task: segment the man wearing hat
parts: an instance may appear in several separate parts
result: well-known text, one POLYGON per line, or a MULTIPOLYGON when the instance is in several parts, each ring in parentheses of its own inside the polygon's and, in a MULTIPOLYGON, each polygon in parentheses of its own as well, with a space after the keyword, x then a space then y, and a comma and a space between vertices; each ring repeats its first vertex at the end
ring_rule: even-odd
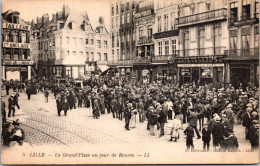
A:
POLYGON ((1 111, 2 119, 2 123, 3 125, 6 121, 6 116, 5 103, 3 100, 3 96, 1 96, 1 111))
POLYGON ((248 133, 250 126, 251 126, 253 117, 251 113, 252 109, 251 107, 247 107, 246 110, 246 112, 243 117, 243 126, 245 127, 246 139, 249 139, 249 131, 248 133))
POLYGON ((8 102, 8 109, 9 107, 8 117, 10 117, 11 116, 11 112, 13 111, 12 116, 16 116, 15 115, 15 105, 14 94, 13 94, 9 97, 8 102))
POLYGON ((130 120, 131 118, 132 107, 132 103, 130 100, 127 104, 127 106, 124 111, 125 123, 125 128, 126 130, 130 130, 129 127, 130 120))
POLYGON ((58 116, 60 116, 60 113, 62 109, 62 103, 61 98, 59 95, 57 99, 56 98, 56 102, 57 108, 58 116))
POLYGON ((190 127, 191 125, 193 128, 193 130, 194 128, 197 136, 197 139, 200 139, 201 137, 197 128, 197 125, 198 115, 190 105, 188 108, 189 113, 190 111, 189 120, 190 127))
POLYGON ((11 136, 10 137, 11 141, 17 141, 21 147, 22 143, 23 145, 23 141, 25 137, 24 131, 23 129, 19 127, 19 123, 17 119, 16 121, 13 121, 12 125, 13 123, 14 127, 11 132, 11 136))
POLYGON ((214 120, 216 121, 212 124, 212 126, 211 127, 213 139, 213 144, 214 148, 218 147, 218 145, 219 147, 223 139, 224 129, 224 125, 220 122, 221 118, 217 115, 216 115, 214 120))
POLYGON ((229 125, 229 129, 232 131, 233 131, 234 123, 234 114, 232 109, 230 108, 232 108, 232 104, 228 104, 226 109, 225 110, 226 117, 228 121, 229 125))

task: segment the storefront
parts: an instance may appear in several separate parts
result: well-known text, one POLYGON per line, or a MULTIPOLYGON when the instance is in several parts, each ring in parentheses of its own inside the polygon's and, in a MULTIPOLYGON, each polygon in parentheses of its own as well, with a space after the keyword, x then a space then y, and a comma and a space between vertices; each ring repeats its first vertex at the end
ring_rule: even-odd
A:
POLYGON ((197 84, 202 85, 210 83, 218 87, 222 87, 224 86, 225 78, 225 65, 221 56, 207 56, 203 57, 178 57, 176 60, 178 72, 178 80, 180 84, 186 84, 184 83, 194 82, 197 84))
POLYGON ((14 80, 21 81, 30 80, 31 78, 31 66, 33 65, 33 61, 25 61, 7 60, 3 60, 2 63, 2 79, 7 80, 14 80))

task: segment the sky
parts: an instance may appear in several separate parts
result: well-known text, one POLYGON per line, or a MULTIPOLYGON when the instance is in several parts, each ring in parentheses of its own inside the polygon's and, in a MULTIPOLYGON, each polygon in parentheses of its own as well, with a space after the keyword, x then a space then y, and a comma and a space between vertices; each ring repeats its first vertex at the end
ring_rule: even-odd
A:
POLYGON ((37 16, 40 17, 44 14, 48 13, 49 15, 50 21, 52 18, 52 14, 56 13, 57 11, 61 11, 62 9, 63 4, 66 4, 71 8, 75 10, 83 11, 87 11, 90 21, 93 27, 96 27, 98 24, 98 19, 100 16, 104 17, 105 23, 107 29, 110 30, 110 18, 109 20, 110 12, 110 0, 3 0, 2 3, 2 13, 10 9, 17 11, 20 13, 20 18, 21 18, 26 21, 31 21, 33 18, 35 21, 37 16))

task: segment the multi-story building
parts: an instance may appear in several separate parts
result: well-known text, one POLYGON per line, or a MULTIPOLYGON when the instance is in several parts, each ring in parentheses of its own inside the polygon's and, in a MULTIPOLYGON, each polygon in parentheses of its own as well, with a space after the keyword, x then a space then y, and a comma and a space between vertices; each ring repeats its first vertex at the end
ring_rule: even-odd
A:
POLYGON ((135 58, 136 60, 133 65, 133 69, 136 74, 137 80, 138 81, 142 80, 145 82, 152 82, 154 77, 154 73, 152 70, 151 66, 152 58, 154 55, 154 49, 153 32, 155 20, 154 5, 154 4, 153 0, 141 0, 137 2, 136 7, 136 11, 134 16, 134 20, 136 33, 136 56, 135 58))
POLYGON ((176 68, 174 64, 174 59, 177 54, 178 56, 179 44, 178 30, 175 26, 175 18, 177 18, 178 14, 178 6, 176 1, 164 1, 156 0, 154 6, 155 14, 155 18, 154 35, 153 33, 154 41, 154 52, 153 65, 154 67, 153 72, 154 70, 156 76, 156 80, 162 80, 163 83, 176 81, 177 77, 176 75, 177 73, 176 68))
POLYGON ((249 84, 259 86, 259 0, 228 0, 228 15, 229 37, 229 48, 227 51, 228 56, 225 58, 227 66, 226 65, 227 82, 233 84, 237 89, 242 82, 242 86, 248 86, 249 84))
POLYGON ((186 0, 185 3, 183 2, 178 5, 178 18, 176 19, 175 26, 179 31, 179 55, 175 59, 175 63, 177 64, 178 74, 178 79, 180 83, 193 82, 202 84, 207 83, 212 83, 217 86, 221 86, 225 81, 225 69, 224 58, 225 56, 224 51, 228 46, 228 38, 227 13, 226 2, 222 1, 208 0, 194 1, 186 0))
POLYGON ((20 18, 20 13, 12 10, 8 10, 2 14, 2 33, 1 31, 2 39, 2 51, 1 55, 2 67, 2 80, 19 80, 23 81, 31 79, 31 66, 33 65, 33 61, 31 61, 30 54, 30 39, 31 27, 25 21, 20 18))
POLYGON ((110 42, 110 37, 108 32, 104 24, 104 20, 103 17, 100 17, 99 21, 100 25, 97 26, 95 30, 95 39, 96 43, 95 50, 95 54, 97 55, 95 60, 97 64, 97 68, 102 72, 103 72, 109 69, 108 62, 112 60, 111 58, 113 57, 109 56, 111 57, 107 56, 112 54, 109 52, 111 51, 110 42))
POLYGON ((116 67, 113 71, 113 73, 121 77, 126 77, 130 78, 131 76, 133 57, 135 57, 135 34, 134 23, 135 3, 134 1, 126 0, 116 0, 111 2, 111 33, 112 57, 115 57, 111 59, 113 62, 109 65, 116 67))
POLYGON ((99 44, 108 47, 105 49, 109 50, 108 35, 104 25, 100 25, 94 30, 89 20, 87 12, 82 12, 70 9, 64 5, 62 11, 58 12, 52 16, 52 20, 49 21, 49 17, 48 14, 43 15, 41 19, 37 18, 36 23, 34 23, 35 35, 33 35, 37 38, 38 54, 38 60, 39 76, 43 76, 47 77, 55 75, 63 77, 78 78, 82 78, 89 72, 87 71, 94 72, 97 68, 97 60, 99 60, 99 53, 106 57, 108 60, 109 52, 105 52, 102 50, 97 51, 95 50, 98 45, 97 41, 101 41, 99 44), (96 33, 98 36, 98 40, 94 37, 96 33), (100 40, 105 34, 105 39, 100 40))

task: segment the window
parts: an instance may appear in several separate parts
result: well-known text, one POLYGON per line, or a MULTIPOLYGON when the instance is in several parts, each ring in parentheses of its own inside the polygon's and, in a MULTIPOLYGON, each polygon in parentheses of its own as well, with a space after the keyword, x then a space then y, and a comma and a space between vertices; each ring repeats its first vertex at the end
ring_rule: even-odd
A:
POLYGON ((88 43, 88 39, 86 39, 86 45, 90 44, 88 43))
POLYGON ((100 59, 97 60, 101 60, 101 53, 100 52, 96 53, 98 54, 98 58, 100 59))
POLYGON ((124 15, 122 13, 121 18, 121 24, 124 24, 124 15))
POLYGON ((250 19, 250 4, 249 0, 243 0, 242 15, 242 20, 246 20, 250 19))
POLYGON ((107 49, 108 48, 107 45, 107 41, 104 41, 104 48, 107 49))
POLYGON ((89 61, 89 52, 86 52, 86 60, 89 61))
POLYGON ((183 46, 184 56, 188 56, 189 41, 189 31, 188 30, 184 30, 183 35, 183 46))
POLYGON ((70 51, 67 51, 67 55, 68 57, 70 53, 68 52, 70 51))
POLYGON ((165 55, 169 55, 169 41, 165 41, 164 45, 165 43, 165 55))
POLYGON ((257 48, 259 47, 259 26, 255 26, 255 37, 254 35, 255 38, 254 43, 256 44, 254 44, 256 49, 257 48))
POLYGON ((52 43, 54 47, 55 45, 55 39, 53 39, 53 43, 52 43))
POLYGON ((66 43, 69 44, 69 37, 66 37, 66 43))
POLYGON ((199 55, 205 55, 205 28, 203 27, 199 27, 198 37, 198 41, 199 55))
POLYGON ((236 20, 237 22, 238 8, 238 3, 236 2, 234 2, 230 4, 230 9, 231 7, 230 12, 230 23, 233 24, 236 20))
POLYGON ((218 54, 222 53, 219 51, 221 51, 220 49, 221 43, 220 45, 221 41, 221 25, 219 24, 214 24, 213 27, 213 42, 214 50, 214 54, 218 54))
POLYGON ((94 41, 95 40, 91 39, 91 45, 94 45, 94 41))
POLYGON ((98 48, 101 48, 101 42, 102 41, 98 40, 97 41, 98 48))
POLYGON ((258 0, 255 2, 255 8, 256 18, 259 18, 259 4, 258 0))
POLYGON ((91 60, 94 61, 94 54, 95 53, 91 52, 91 60))
POLYGON ((176 55, 176 40, 172 40, 172 54, 175 55, 176 55))
POLYGON ((243 52, 246 51, 244 52, 249 52, 250 44, 249 45, 250 39, 250 34, 242 34, 242 39, 241 44, 242 42, 242 48, 243 52))
POLYGON ((158 18, 158 32, 161 32, 162 31, 162 27, 161 16, 158 16, 157 20, 158 18))
POLYGON ((117 49, 117 60, 119 60, 119 49, 117 49))
POLYGON ((83 56, 83 52, 81 50, 80 52, 80 56, 83 56))
POLYGON ((168 14, 164 15, 164 31, 167 31, 168 29, 168 15, 166 15, 168 14))
POLYGON ((119 8, 118 7, 118 3, 116 3, 116 14, 118 14, 119 8))
POLYGON ((114 50, 112 50, 112 61, 114 61, 114 50))
POLYGON ((13 33, 13 42, 18 42, 18 33, 14 32, 16 33, 13 33))
POLYGON ((158 49, 159 47, 159 56, 163 55, 162 54, 162 42, 158 42, 158 47, 159 45, 158 49))
POLYGON ((149 39, 152 38, 153 33, 152 30, 152 25, 149 25, 148 28, 148 37, 149 39))
POLYGON ((112 34, 112 48, 114 48, 115 37, 113 33, 112 34))
POLYGON ((26 34, 24 32, 21 36, 21 42, 24 43, 26 42, 26 34))
POLYGON ((17 16, 13 16, 13 23, 18 24, 19 24, 19 17, 17 16))
POLYGON ((143 27, 139 27, 139 39, 143 38, 143 27))
POLYGON ((119 25, 119 17, 117 15, 116 20, 116 27, 120 26, 119 25))
POLYGON ((73 56, 76 56, 76 51, 73 51, 73 56))
POLYGON ((104 60, 107 61, 108 59, 107 53, 104 53, 104 60))
POLYGON ((113 17, 114 13, 114 6, 112 6, 111 9, 111 14, 113 17))
POLYGON ((171 15, 171 29, 175 29, 174 20, 175 22, 175 12, 172 12, 171 15))
POLYGON ((237 30, 231 30, 230 33, 230 53, 236 53, 237 49, 237 30))
POLYGON ((112 30, 114 27, 114 18, 112 18, 111 24, 112 26, 112 30))
POLYGON ((127 19, 127 23, 131 22, 130 21, 130 18, 129 11, 126 15, 127 19))
POLYGON ((117 32, 117 35, 116 46, 119 47, 119 32, 117 32))

